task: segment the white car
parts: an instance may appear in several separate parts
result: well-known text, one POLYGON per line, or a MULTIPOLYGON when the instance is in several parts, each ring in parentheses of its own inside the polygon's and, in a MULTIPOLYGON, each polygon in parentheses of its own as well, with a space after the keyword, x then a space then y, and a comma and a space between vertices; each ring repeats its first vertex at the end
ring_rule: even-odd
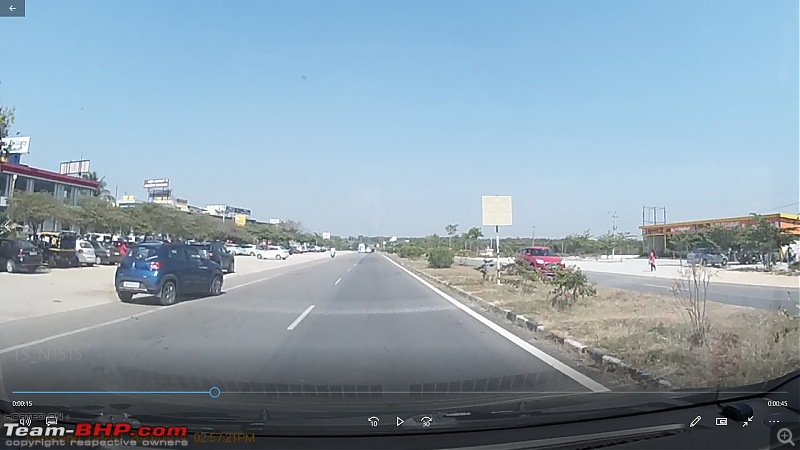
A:
POLYGON ((243 244, 231 248, 230 251, 232 251, 235 255, 256 256, 257 250, 258 250, 256 246, 252 244, 243 244))
POLYGON ((87 266, 92 266, 97 263, 96 254, 94 248, 90 242, 85 240, 80 239, 76 241, 76 255, 80 264, 87 266))
POLYGON ((265 249, 255 249, 256 258, 261 259, 286 260, 290 255, 289 251, 283 248, 275 246, 269 246, 265 249))

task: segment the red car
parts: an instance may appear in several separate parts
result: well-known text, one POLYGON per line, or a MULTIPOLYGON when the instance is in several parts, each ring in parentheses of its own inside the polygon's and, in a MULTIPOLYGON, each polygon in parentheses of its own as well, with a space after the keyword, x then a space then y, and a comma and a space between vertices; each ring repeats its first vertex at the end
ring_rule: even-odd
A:
POLYGON ((560 268, 564 268, 565 266, 561 257, 554 253, 549 247, 539 246, 534 246, 532 247, 523 248, 517 256, 517 260, 525 261, 532 265, 535 269, 540 271, 548 275, 552 275, 560 268))

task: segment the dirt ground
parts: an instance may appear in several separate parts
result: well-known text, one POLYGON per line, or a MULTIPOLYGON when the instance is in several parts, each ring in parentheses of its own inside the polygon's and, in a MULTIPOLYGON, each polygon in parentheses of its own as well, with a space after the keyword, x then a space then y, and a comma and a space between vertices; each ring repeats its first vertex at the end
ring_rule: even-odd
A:
POLYGON ((402 262, 485 300, 543 324, 547 330, 599 349, 635 367, 667 380, 676 388, 729 387, 757 383, 783 375, 800 367, 800 337, 798 316, 778 311, 767 311, 707 302, 705 315, 710 326, 706 345, 692 345, 692 328, 687 320, 686 297, 682 295, 656 295, 597 287, 597 296, 579 299, 567 309, 554 308, 549 300, 551 287, 541 282, 527 285, 525 289, 489 281, 482 283, 482 274, 473 268, 455 265, 447 269, 428 269, 426 261, 402 259, 402 262))

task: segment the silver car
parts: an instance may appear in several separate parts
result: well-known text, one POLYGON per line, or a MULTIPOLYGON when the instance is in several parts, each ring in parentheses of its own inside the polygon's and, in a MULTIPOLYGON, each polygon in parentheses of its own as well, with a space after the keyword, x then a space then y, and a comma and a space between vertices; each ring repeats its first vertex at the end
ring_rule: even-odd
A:
POLYGON ((728 257, 719 251, 709 248, 698 248, 687 254, 687 261, 690 265, 694 265, 698 264, 703 266, 724 267, 728 266, 728 257))

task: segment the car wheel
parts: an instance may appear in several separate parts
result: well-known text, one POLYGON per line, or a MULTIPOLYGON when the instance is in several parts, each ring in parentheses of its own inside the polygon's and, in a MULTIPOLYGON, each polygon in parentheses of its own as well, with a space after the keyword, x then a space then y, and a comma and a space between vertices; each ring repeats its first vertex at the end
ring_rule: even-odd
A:
POLYGON ((721 262, 721 267, 725 268, 728 264, 728 260, 727 259, 723 259, 721 262))
POLYGON ((209 294, 212 296, 217 296, 221 295, 222 291, 223 279, 219 276, 214 276, 210 285, 209 294))
POLYGON ((258 260, 263 259, 263 256, 260 254, 258 254, 257 257, 258 260))
POLYGON ((6 272, 10 273, 14 273, 16 271, 16 267, 15 262, 13 259, 9 259, 6 261, 5 268, 6 272))
POLYGON ((280 260, 283 258, 279 255, 276 255, 276 259, 275 257, 276 260, 280 260))
POLYGON ((706 259, 703 259, 701 262, 701 266, 707 266, 708 263, 706 259))
POLYGON ((162 286, 158 296, 161 304, 164 306, 169 306, 175 304, 177 299, 177 287, 174 281, 166 281, 162 286))
POLYGON ((131 302, 133 297, 133 293, 129 292, 127 292, 117 291, 117 295, 120 300, 124 303, 129 303, 131 302))
POLYGON ((256 256, 256 255, 253 251, 252 253, 251 251, 250 256, 256 256))

